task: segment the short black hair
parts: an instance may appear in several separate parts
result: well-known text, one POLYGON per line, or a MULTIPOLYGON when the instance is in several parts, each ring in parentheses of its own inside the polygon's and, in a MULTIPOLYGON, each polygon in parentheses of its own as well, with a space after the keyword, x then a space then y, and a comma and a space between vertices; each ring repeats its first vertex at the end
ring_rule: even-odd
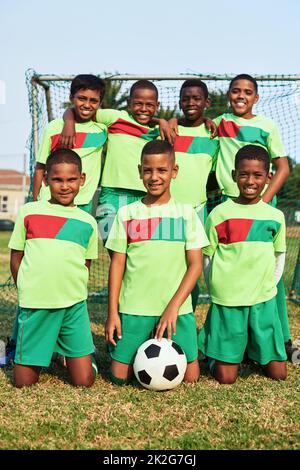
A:
POLYGON ((266 149, 264 147, 256 145, 250 144, 239 149, 235 157, 235 169, 238 169, 239 165, 242 160, 258 160, 263 162, 266 172, 268 173, 270 169, 270 156, 266 149))
POLYGON ((169 154, 173 162, 174 160, 175 162, 175 154, 173 146, 167 141, 165 140, 152 140, 154 141, 149 141, 143 148, 141 156, 141 162, 142 162, 145 155, 160 154, 169 154))
POLYGON ((149 89, 155 92, 157 101, 158 99, 158 90, 154 83, 150 81, 144 79, 140 79, 142 80, 139 80, 132 85, 130 89, 130 97, 131 99, 133 95, 136 89, 149 89))
POLYGON ((205 99, 207 99, 209 94, 208 95, 208 90, 207 86, 204 82, 199 79, 188 79, 190 80, 186 80, 182 85, 180 91, 180 99, 184 88, 194 87, 198 87, 201 89, 202 89, 205 99))
POLYGON ((78 169, 81 174, 82 170, 82 163, 81 159, 77 153, 70 149, 57 149, 52 152, 48 157, 46 163, 46 172, 48 175, 53 165, 63 163, 74 164, 78 166, 78 169))
POLYGON ((230 81, 229 87, 229 91, 233 86, 233 83, 238 80, 247 80, 251 82, 254 86, 256 94, 258 91, 258 85, 256 79, 250 75, 246 74, 240 74, 236 76, 230 81))
POLYGON ((105 94, 105 81, 96 76, 91 74, 82 74, 78 75, 72 80, 71 85, 70 92, 71 96, 74 96, 77 91, 81 90, 85 90, 87 89, 99 91, 101 102, 105 94))

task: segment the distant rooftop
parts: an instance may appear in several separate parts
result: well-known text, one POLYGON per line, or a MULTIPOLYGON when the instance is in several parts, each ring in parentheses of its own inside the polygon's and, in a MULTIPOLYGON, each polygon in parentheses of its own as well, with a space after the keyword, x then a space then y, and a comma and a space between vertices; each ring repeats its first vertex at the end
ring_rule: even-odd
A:
POLYGON ((10 189, 19 189, 23 187, 23 185, 25 185, 27 190, 29 186, 30 182, 30 178, 28 175, 13 169, 0 169, 0 188, 3 189, 5 188, 10 189))

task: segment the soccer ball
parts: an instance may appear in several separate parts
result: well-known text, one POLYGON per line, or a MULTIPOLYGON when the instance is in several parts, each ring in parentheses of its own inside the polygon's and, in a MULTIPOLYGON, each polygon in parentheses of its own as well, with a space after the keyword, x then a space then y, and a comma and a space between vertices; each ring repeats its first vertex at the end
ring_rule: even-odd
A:
POLYGON ((172 341, 168 341, 165 337, 160 340, 155 339, 151 339, 144 342, 137 351, 133 366, 134 373, 141 385, 148 389, 159 391, 171 389, 177 386, 182 382, 187 366, 187 360, 185 354, 179 345, 172 341))

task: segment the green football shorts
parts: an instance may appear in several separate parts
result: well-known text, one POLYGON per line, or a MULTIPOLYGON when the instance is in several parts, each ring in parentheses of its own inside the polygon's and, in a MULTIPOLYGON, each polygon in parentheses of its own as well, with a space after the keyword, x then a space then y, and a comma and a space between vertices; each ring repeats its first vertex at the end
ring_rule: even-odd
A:
POLYGON ((77 205, 77 207, 84 211, 85 212, 86 212, 92 215, 93 209, 93 201, 92 199, 89 203, 85 204, 77 205))
POLYGON ((212 303, 208 312, 206 320, 204 325, 198 336, 198 345, 200 350, 207 356, 223 362, 239 364, 242 360, 246 350, 248 357, 262 365, 266 365, 271 361, 283 361, 287 359, 282 331, 277 309, 276 296, 270 300, 252 306, 234 307, 228 307, 212 303))
POLYGON ((82 357, 94 352, 94 348, 89 318, 86 301, 82 301, 74 305, 66 308, 54 309, 32 309, 19 307, 18 324, 18 331, 16 348, 15 363, 25 365, 31 365, 45 367, 49 366, 53 352, 55 351, 67 357, 82 357))
POLYGON ((120 208, 128 204, 135 202, 139 200, 147 194, 145 192, 134 190, 115 188, 106 187, 102 187, 100 193, 98 205, 96 213, 96 221, 97 221, 103 243, 105 243, 108 237, 113 222, 117 212, 120 208))
MULTIPOLYGON (((135 355, 140 345, 148 339, 154 338, 157 325, 161 317, 159 316, 145 316, 126 314, 120 314, 122 333, 122 338, 118 339, 115 335, 116 347, 109 343, 108 346, 111 358, 116 361, 127 364, 133 364, 135 355)), ((172 339, 182 348, 185 353, 187 358, 187 362, 192 362, 198 357, 197 338, 197 332, 195 318, 193 313, 179 315, 176 324, 176 335, 172 335, 172 339)), ((168 336, 166 330, 164 336, 168 336)))

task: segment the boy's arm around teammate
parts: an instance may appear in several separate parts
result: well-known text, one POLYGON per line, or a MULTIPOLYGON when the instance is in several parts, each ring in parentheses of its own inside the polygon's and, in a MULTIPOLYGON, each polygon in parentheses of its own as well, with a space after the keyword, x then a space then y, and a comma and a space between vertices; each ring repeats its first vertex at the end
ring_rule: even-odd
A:
MULTIPOLYGON (((72 108, 68 108, 63 114, 63 118, 65 122, 64 127, 61 134, 58 145, 62 148, 68 148, 72 149, 74 147, 76 138, 75 137, 75 119, 74 112, 72 108)), ((165 119, 157 118, 153 117, 150 123, 155 126, 158 125, 159 127, 160 136, 162 140, 168 140, 173 146, 175 138, 175 134, 165 119)), ((96 121, 103 123, 109 127, 111 124, 110 119, 106 119, 111 115, 118 115, 119 111, 118 110, 102 109, 98 111, 96 117, 96 121)))

